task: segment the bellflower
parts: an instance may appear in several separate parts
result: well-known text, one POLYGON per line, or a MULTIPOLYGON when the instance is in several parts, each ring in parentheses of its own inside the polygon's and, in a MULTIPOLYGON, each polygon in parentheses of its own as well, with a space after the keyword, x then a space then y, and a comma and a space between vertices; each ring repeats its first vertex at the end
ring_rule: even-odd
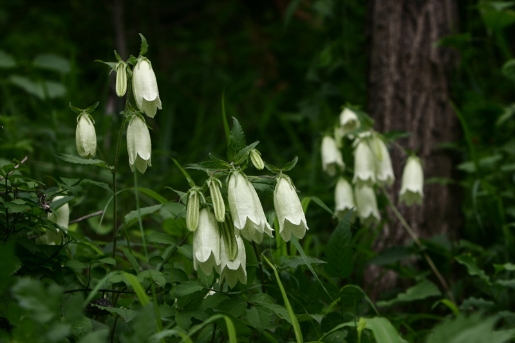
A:
POLYGON ((414 203, 421 204, 423 196, 423 171, 419 157, 414 156, 410 156, 407 161, 403 172, 401 188, 400 193, 400 201, 406 203, 409 207, 414 203))
POLYGON ((91 158, 95 157, 96 153, 97 144, 95 127, 91 117, 88 113, 82 113, 77 117, 76 140, 76 147, 78 152, 82 157, 87 158, 91 158))
POLYGON ((340 125, 342 129, 342 131, 344 135, 359 128, 360 126, 360 122, 355 112, 348 108, 346 108, 341 112, 340 117, 340 125))
POLYGON ((134 115, 130 120, 127 131, 127 147, 129 158, 129 164, 132 171, 134 171, 134 167, 143 174, 146 170, 147 166, 151 166, 151 141, 149 131, 144 120, 139 115, 134 115))
POLYGON ((301 203, 290 178, 285 175, 280 175, 277 179, 276 186, 274 192, 274 206, 279 224, 280 229, 279 232, 282 238, 287 242, 290 240, 292 233, 297 239, 302 239, 309 228, 308 227, 301 203))
POLYGON ((259 244, 262 240, 264 232, 272 237, 272 230, 266 219, 263 209, 257 194, 253 186, 241 172, 235 171, 230 175, 228 185, 228 200, 230 212, 234 223, 234 227, 239 230, 244 237, 248 240, 252 240, 259 244))
POLYGON ((324 136, 322 142, 321 152, 322 158, 322 162, 323 170, 331 176, 335 176, 339 167, 342 171, 345 166, 342 157, 341 153, 334 138, 329 136, 324 136))
POLYGON ((375 222, 377 223, 380 219, 380 215, 378 210, 376 196, 373 188, 365 185, 355 187, 355 194, 357 210, 357 214, 365 225, 367 225, 375 222))
POLYGON ((153 118, 156 114, 157 110, 162 108, 162 104, 159 95, 158 87, 154 71, 150 62, 146 57, 140 57, 133 70, 133 75, 132 79, 133 83, 133 91, 135 100, 138 108, 148 116, 153 118))
POLYGON ((194 232, 193 245, 193 255, 194 269, 198 270, 199 265, 206 275, 210 275, 213 269, 220 273, 220 265, 221 261, 220 256, 220 232, 216 221, 212 213, 206 208, 204 208, 200 211, 198 229, 194 232))
POLYGON ((346 212, 350 210, 355 207, 353 192, 352 187, 346 179, 340 177, 336 185, 335 192, 335 213, 341 220, 346 212))
MULTIPOLYGON (((50 213, 48 213, 48 218, 53 222, 57 224, 61 228, 56 230, 56 232, 47 229, 43 235, 38 238, 37 242, 41 244, 52 245, 61 244, 63 239, 63 232, 67 232, 69 224, 70 208, 68 203, 62 204, 62 206, 50 213)), ((53 198, 52 203, 65 197, 65 196, 57 196, 53 198)))
POLYGON ((226 247, 224 238, 220 242, 220 257, 221 261, 220 272, 220 282, 222 283, 225 279, 231 288, 235 286, 238 280, 245 285, 247 281, 246 262, 246 258, 245 247, 242 238, 237 235, 235 237, 238 250, 236 258, 232 262, 228 254, 227 247, 226 247))
POLYGON ((371 145, 373 149, 375 157, 375 166, 376 174, 375 174, 377 182, 380 186, 385 185, 392 185, 395 179, 392 166, 390 155, 388 150, 383 140, 376 134, 372 137, 371 145))
POLYGON ((354 150, 354 172, 353 183, 359 186, 365 185, 372 186, 376 181, 375 157, 370 147, 370 138, 365 135, 361 135, 361 137, 355 142, 356 146, 354 150))

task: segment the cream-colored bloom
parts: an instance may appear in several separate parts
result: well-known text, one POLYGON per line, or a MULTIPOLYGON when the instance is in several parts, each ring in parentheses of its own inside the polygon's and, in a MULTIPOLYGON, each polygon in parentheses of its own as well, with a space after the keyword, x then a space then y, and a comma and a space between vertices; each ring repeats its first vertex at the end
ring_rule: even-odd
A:
POLYGON ((340 177, 336 185, 335 192, 335 213, 338 218, 342 219, 347 212, 355 207, 353 192, 352 187, 346 179, 340 177))
POLYGON ((323 170, 331 176, 337 175, 336 174, 339 169, 343 170, 345 167, 340 150, 338 148, 336 142, 334 138, 329 136, 324 136, 322 142, 321 152, 322 158, 322 162, 323 170))
POLYGON ((358 138, 354 151, 354 172, 353 183, 359 186, 365 185, 372 186, 376 181, 375 157, 370 147, 370 138, 366 136, 362 136, 361 138, 358 138))
POLYGON ((83 113, 78 116, 77 120, 76 137, 76 147, 78 152, 82 157, 87 158, 91 158, 95 157, 96 153, 97 144, 95 127, 90 115, 86 113, 83 113))
POLYGON ((158 87, 154 71, 153 70, 150 61, 144 57, 140 57, 133 70, 133 91, 135 100, 138 108, 148 116, 153 118, 158 110, 162 108, 162 104, 159 95, 158 87))
POLYGON ((407 161, 403 172, 401 188, 400 193, 400 201, 406 203, 409 207, 414 203, 421 204, 423 196, 423 171, 419 157, 414 156, 410 156, 407 161))
POLYGON ((236 171, 231 174, 228 184, 228 199, 230 212, 234 223, 234 227, 240 231, 243 236, 248 240, 252 240, 259 244, 262 240, 264 232, 272 238, 272 229, 266 219, 261 203, 253 186, 241 172, 236 171))
POLYGON ((197 270, 199 265, 206 275, 210 275, 213 269, 220 273, 220 265, 221 261, 220 254, 220 232, 216 221, 212 213, 206 208, 204 208, 200 211, 198 229, 194 232, 193 245, 193 255, 194 269, 197 270))
POLYGON ((127 74, 126 70, 127 66, 125 62, 118 62, 116 66, 116 92, 119 97, 123 97, 125 95, 127 87, 127 74))
POLYGON ((355 112, 348 108, 346 108, 341 112, 340 117, 340 125, 342 129, 342 131, 344 135, 359 128, 360 126, 360 122, 355 112))
POLYGON ((303 238, 308 228, 306 219, 298 196, 290 178, 285 175, 280 175, 277 179, 276 186, 274 192, 274 206, 280 228, 279 232, 281 236, 286 242, 290 240, 292 235, 299 239, 303 238))
POLYGON ((381 218, 378 210, 376 196, 373 188, 366 185, 355 187, 355 196, 356 202, 357 212, 363 224, 367 225, 373 223, 377 223, 381 218))
POLYGON ((375 173, 377 183, 381 186, 386 185, 392 185, 395 179, 390 156, 389 152, 383 140, 376 134, 374 134, 371 143, 375 157, 375 165, 376 175, 375 173))
POLYGON ((132 171, 134 171, 134 167, 143 174, 146 170, 147 166, 151 166, 151 141, 149 131, 144 120, 139 115, 134 115, 131 119, 127 131, 127 147, 129 158, 129 164, 132 171))
POLYGON ((224 239, 220 240, 220 251, 221 265, 220 280, 221 284, 225 279, 232 289, 236 284, 238 280, 245 285, 247 281, 246 262, 246 258, 245 247, 242 239, 237 234, 235 237, 238 249, 237 255, 235 259, 231 261, 228 254, 225 244, 224 239))

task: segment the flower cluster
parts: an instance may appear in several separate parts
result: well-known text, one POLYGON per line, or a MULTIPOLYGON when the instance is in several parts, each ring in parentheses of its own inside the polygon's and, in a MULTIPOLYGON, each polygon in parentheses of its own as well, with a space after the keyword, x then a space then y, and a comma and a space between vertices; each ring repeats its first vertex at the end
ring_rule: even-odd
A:
MULTIPOLYGON (((131 93, 127 93, 128 85, 132 85, 132 93, 138 111, 134 110, 129 101, 124 112, 128 125, 127 130, 127 149, 129 157, 129 164, 132 171, 137 170, 143 174, 151 163, 151 140, 149 131, 143 113, 152 119, 162 107, 155 74, 150 60, 143 55, 147 49, 146 39, 142 36, 142 46, 139 57, 132 56, 126 61, 121 60, 120 56, 115 52, 118 63, 106 62, 116 73, 116 93, 120 98, 131 93), (132 70, 130 65, 134 66, 132 70)), ((76 142, 77 150, 83 158, 94 158, 97 148, 94 121, 90 114, 99 103, 84 110, 70 106, 75 112, 79 113, 77 119, 76 142)))
MULTIPOLYGON (((344 108, 339 117, 339 124, 335 128, 332 134, 328 134, 323 137, 321 150, 323 170, 331 176, 337 175, 338 170, 344 172, 345 166, 340 149, 344 144, 344 138, 351 142, 353 154, 354 166, 351 185, 343 175, 339 176, 335 190, 335 212, 338 217, 343 218, 344 214, 353 208, 357 208, 355 212, 364 224, 377 223, 381 217, 377 205, 375 187, 391 186, 395 180, 390 154, 384 138, 378 133, 362 124, 356 111, 350 108, 344 108)), ((409 205, 416 203, 421 205, 423 194, 423 173, 420 161, 417 157, 412 156, 408 158, 403 175, 399 199, 409 205)))

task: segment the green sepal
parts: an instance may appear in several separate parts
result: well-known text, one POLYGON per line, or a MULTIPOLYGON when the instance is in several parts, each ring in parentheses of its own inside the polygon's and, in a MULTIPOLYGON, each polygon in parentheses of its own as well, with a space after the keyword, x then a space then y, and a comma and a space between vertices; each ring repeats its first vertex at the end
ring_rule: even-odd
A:
POLYGON ((281 168, 277 167, 265 162, 264 164, 265 164, 266 169, 273 173, 279 173, 289 171, 294 168, 298 161, 298 157, 296 156, 294 159, 287 163, 281 168))
POLYGON ((239 151, 238 152, 235 157, 234 160, 234 164, 236 164, 237 165, 242 163, 247 160, 251 150, 253 150, 259 143, 259 141, 255 141, 255 142, 247 146, 239 151))
POLYGON ((144 55, 148 50, 148 44, 146 38, 140 33, 139 33, 142 43, 141 41, 140 55, 144 55))
POLYGON ((116 56, 117 61, 120 61, 118 62, 122 61, 122 59, 119 54, 118 54, 116 50, 114 50, 115 58, 116 56))
POLYGON ((79 114, 87 113, 88 114, 94 111, 98 105, 99 103, 99 101, 96 102, 96 103, 84 109, 79 108, 72 105, 70 101, 69 105, 70 109, 76 113, 79 114))
POLYGON ((131 55, 127 61, 126 61, 127 63, 132 65, 136 65, 139 59, 136 57, 132 55, 131 55))
POLYGON ((105 62, 101 60, 97 59, 94 61, 97 62, 103 63, 109 66, 113 70, 115 70, 117 63, 115 62, 105 62))
POLYGON ((222 238, 224 241, 225 249, 226 247, 227 256, 230 261, 234 261, 238 255, 238 247, 234 231, 233 225, 231 219, 226 217, 226 220, 222 224, 222 238))

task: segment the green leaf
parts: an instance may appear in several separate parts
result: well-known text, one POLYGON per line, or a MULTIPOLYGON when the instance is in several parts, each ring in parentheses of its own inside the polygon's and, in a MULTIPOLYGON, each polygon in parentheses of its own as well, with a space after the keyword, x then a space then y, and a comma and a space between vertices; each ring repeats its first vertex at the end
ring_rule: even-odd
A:
POLYGON ((472 276, 478 276, 490 286, 491 282, 489 278, 483 270, 479 269, 479 268, 476 263, 476 262, 470 255, 466 254, 463 254, 456 257, 455 256, 456 261, 463 265, 467 268, 468 274, 472 276))
POLYGON ((253 150, 259 143, 259 141, 257 141, 245 147, 239 151, 237 153, 235 157, 234 158, 234 164, 237 165, 241 164, 242 163, 247 160, 249 154, 251 150, 253 150))
POLYGON ((139 312, 124 308, 106 307, 94 304, 96 305, 92 305, 95 306, 101 309, 110 312, 108 313, 116 314, 123 318, 125 322, 129 322, 133 319, 139 314, 137 313, 139 312))
POLYGON ((116 260, 114 258, 110 257, 105 257, 107 258, 103 258, 96 261, 100 263, 109 264, 115 266, 116 266, 116 260))
POLYGON ((12 213, 20 213, 30 209, 30 206, 28 205, 18 203, 15 201, 9 201, 7 202, 3 202, 4 207, 10 211, 12 213))
POLYGON ((148 50, 148 44, 146 39, 140 32, 139 35, 141 38, 141 42, 140 55, 144 55, 148 50))
POLYGON ((259 331, 261 332, 268 328, 269 325, 272 318, 272 312, 269 310, 261 306, 254 306, 246 310, 246 315, 248 323, 259 331))
POLYGON ((138 210, 134 210, 128 213, 124 218, 124 225, 127 227, 131 225, 137 221, 139 216, 143 217, 150 214, 154 213, 160 209, 162 205, 163 204, 159 204, 157 205, 156 205, 140 208, 138 212, 138 210))
POLYGON ((80 184, 93 185, 104 189, 112 193, 112 191, 110 187, 107 183, 95 181, 87 179, 82 179, 84 180, 81 180, 80 184))
POLYGON ((228 160, 232 162, 234 161, 239 151, 245 148, 246 145, 244 133, 242 129, 240 124, 237 119, 233 117, 233 126, 231 131, 230 138, 228 146, 227 155, 228 160))
POLYGON ((56 71, 60 73, 65 74, 69 73, 71 69, 69 61, 66 59, 57 55, 45 53, 46 54, 40 54, 35 57, 33 61, 33 65, 40 68, 45 69, 56 71))
POLYGON ((153 231, 149 234, 145 235, 146 240, 149 242, 164 244, 172 245, 176 245, 176 242, 169 234, 153 231))
POLYGON ((339 223, 331 235, 325 250, 326 257, 328 262, 325 266, 325 268, 329 274, 334 277, 345 278, 349 277, 353 270, 353 262, 352 258, 353 254, 352 245, 352 237, 349 222, 351 212, 348 212, 344 218, 339 223))
POLYGON ((124 272, 122 272, 123 275, 125 279, 129 282, 136 294, 141 305, 143 306, 147 305, 150 301, 149 297, 148 296, 145 292, 145 291, 139 282, 137 277, 135 275, 124 272))
POLYGON ((115 62, 105 62, 99 59, 96 59, 95 62, 103 63, 107 65, 113 70, 117 69, 116 68, 117 63, 115 62))
POLYGON ((396 298, 388 301, 378 301, 377 304, 378 306, 387 307, 402 302, 410 302, 423 299, 434 296, 440 296, 441 294, 437 286, 433 283, 425 279, 416 285, 406 290, 406 292, 398 294, 396 298))
POLYGON ((335 216, 333 211, 326 205, 325 204, 322 200, 317 197, 313 196, 309 197, 306 197, 302 200, 304 204, 304 201, 313 201, 323 209, 333 216, 335 216))
POLYGON ((138 278, 148 278, 154 281, 159 286, 164 288, 166 284, 166 280, 162 272, 160 272, 156 270, 147 270, 138 274, 138 278))
POLYGON ((57 157, 66 162, 77 164, 94 165, 96 165, 103 168, 110 169, 102 160, 94 159, 86 159, 76 156, 68 154, 56 154, 56 158, 57 157))
POLYGON ((324 264, 328 262, 326 262, 321 260, 313 257, 306 256, 306 260, 304 257, 300 256, 292 256, 286 255, 288 256, 282 256, 281 259, 281 267, 286 268, 296 268, 300 266, 300 265, 304 265, 308 266, 314 264, 324 264))
POLYGON ((203 328, 207 325, 219 319, 224 319, 226 325, 227 333, 229 339, 229 343, 236 343, 238 342, 234 325, 230 317, 224 315, 216 314, 211 317, 202 323, 191 328, 188 334, 188 337, 184 337, 181 343, 189 341, 187 338, 192 336, 203 328))
POLYGON ((171 293, 172 297, 177 298, 190 294, 200 291, 204 289, 204 287, 196 281, 186 281, 172 289, 171 293))
MULTIPOLYGON (((365 328, 370 329, 373 333, 374 336, 377 343, 406 343, 406 341, 401 338, 398 333, 388 319, 382 317, 366 318, 361 317, 360 320, 360 324, 363 323, 365 324, 365 328)), ((443 340, 439 342, 441 343, 445 342, 449 343, 448 341, 443 340)))
POLYGON ((62 293, 62 289, 57 284, 52 283, 46 287, 41 281, 26 277, 18 278, 16 283, 12 288, 13 295, 17 300, 20 307, 30 312, 27 314, 40 324, 45 324, 55 318, 59 318, 60 314, 60 297, 62 293))
POLYGON ((2 50, 0 50, 0 68, 12 68, 16 66, 16 63, 13 57, 9 54, 2 50))
POLYGON ((21 267, 21 263, 15 253, 15 241, 9 239, 8 241, 0 245, 0 294, 2 294, 3 290, 8 286, 11 280, 12 275, 21 267))
POLYGON ((298 157, 296 155, 293 160, 287 163, 283 166, 282 171, 286 172, 294 168, 296 165, 298 161, 298 157))
POLYGON ((508 342, 512 335, 510 332, 497 332, 493 331, 497 318, 493 317, 482 318, 480 312, 467 317, 460 315, 453 319, 448 319, 436 327, 427 339, 427 343, 463 343, 478 342, 499 343, 508 342))
POLYGON ((358 286, 354 285, 346 285, 341 289, 340 294, 341 301, 343 306, 354 309, 357 304, 362 301, 362 300, 366 295, 364 291, 358 286))
POLYGON ((178 161, 173 158, 172 159, 172 160, 175 164, 180 170, 188 182, 189 186, 192 187, 196 187, 196 186, 192 178, 191 177, 184 168, 180 165, 178 161))
POLYGON ((78 343, 91 343, 106 342, 108 338, 109 330, 105 329, 106 330, 102 329, 104 330, 95 331, 88 334, 78 341, 78 343))
POLYGON ((127 250, 123 250, 124 254, 132 266, 134 270, 134 271, 139 272, 139 265, 135 257, 127 250))

